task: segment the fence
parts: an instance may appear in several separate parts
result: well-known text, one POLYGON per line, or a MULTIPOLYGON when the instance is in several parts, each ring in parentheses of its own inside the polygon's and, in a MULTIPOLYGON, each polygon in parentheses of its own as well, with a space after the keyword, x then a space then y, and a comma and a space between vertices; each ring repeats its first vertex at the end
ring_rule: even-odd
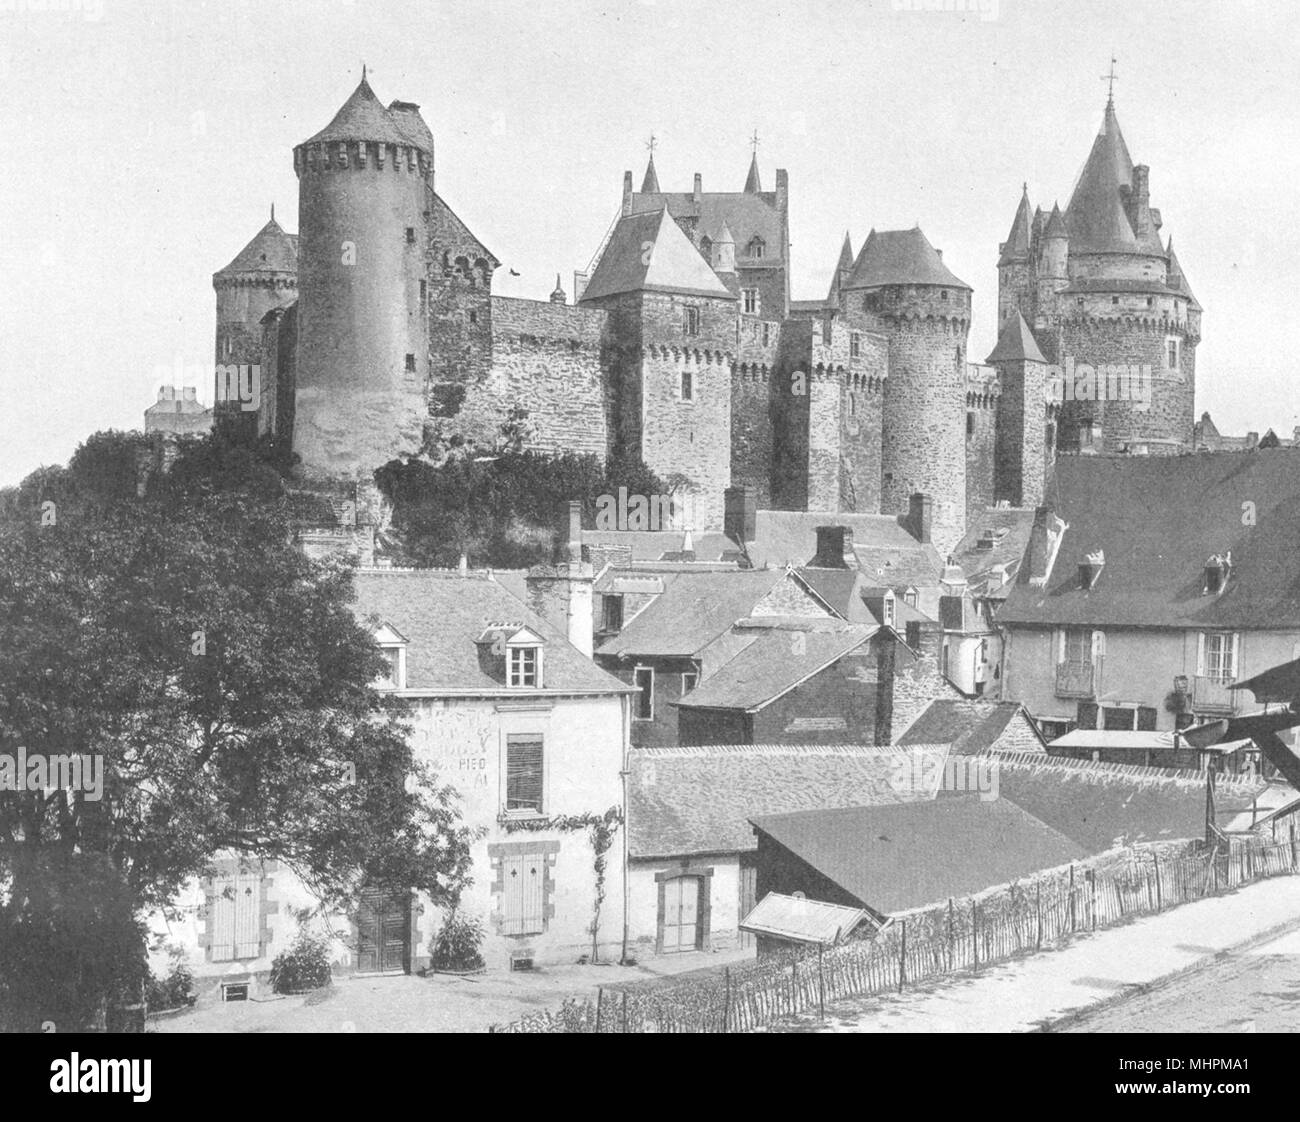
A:
POLYGON ((1221 893, 1247 883, 1300 870, 1300 842, 1252 842, 1195 854, 1168 856, 1154 850, 1136 850, 1130 858, 1098 867, 1069 866, 988 895, 957 900, 894 920, 873 938, 766 958, 699 979, 643 988, 601 989, 595 998, 571 999, 555 1012, 545 1011, 490 1030, 496 1032, 725 1032, 757 1029, 801 1012, 823 1011, 829 1001, 905 990, 908 985, 995 963, 1065 941, 1080 932, 1097 930, 1221 893))

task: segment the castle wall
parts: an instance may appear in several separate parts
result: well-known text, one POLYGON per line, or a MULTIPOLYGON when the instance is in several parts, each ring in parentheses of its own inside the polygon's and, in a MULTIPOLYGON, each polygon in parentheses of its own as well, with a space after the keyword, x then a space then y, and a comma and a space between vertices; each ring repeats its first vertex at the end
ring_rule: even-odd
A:
POLYGON ((968 515, 993 504, 995 500, 995 477, 999 460, 997 446, 1000 388, 992 371, 985 368, 970 368, 966 398, 965 450, 966 454, 966 508, 968 515))

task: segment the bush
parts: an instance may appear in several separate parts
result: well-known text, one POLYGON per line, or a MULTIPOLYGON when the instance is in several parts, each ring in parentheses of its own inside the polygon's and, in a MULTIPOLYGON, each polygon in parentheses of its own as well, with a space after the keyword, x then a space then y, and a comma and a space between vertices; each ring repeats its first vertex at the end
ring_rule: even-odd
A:
POLYGON ((330 985, 331 980, 331 968, 328 942, 325 937, 313 935, 305 929, 301 929, 289 949, 274 958, 272 964, 270 978, 273 992, 283 994, 300 993, 330 985))
POLYGON ((186 964, 183 952, 171 951, 172 963, 166 975, 162 977, 151 973, 146 984, 146 1002, 150 1011, 173 1009, 193 1004, 195 1000, 193 989, 193 975, 186 964))
POLYGON ((434 970, 447 970, 464 971, 481 969, 485 965, 479 950, 484 934, 482 922, 473 916, 463 917, 454 912, 449 915, 439 931, 432 946, 431 964, 434 970))

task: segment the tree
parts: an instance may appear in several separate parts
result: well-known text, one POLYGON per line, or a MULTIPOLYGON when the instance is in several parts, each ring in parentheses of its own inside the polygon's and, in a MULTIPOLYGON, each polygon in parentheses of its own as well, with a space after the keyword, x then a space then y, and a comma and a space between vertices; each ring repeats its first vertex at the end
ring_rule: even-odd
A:
POLYGON ((0 757, 82 755, 103 763, 103 790, 0 790, 0 1018, 31 1027, 40 1019, 82 1024, 140 969, 140 915, 168 903, 223 850, 282 862, 315 890, 324 906, 347 907, 362 882, 425 890, 437 902, 454 903, 470 869, 469 833, 460 820, 454 793, 421 766, 411 751, 404 711, 371 688, 384 663, 352 611, 352 571, 344 564, 311 561, 292 542, 289 508, 278 474, 254 452, 215 437, 190 441, 165 475, 149 438, 108 432, 87 440, 64 471, 43 469, 4 497, 0 518, 0 757), (110 943, 87 943, 88 932, 116 931, 110 943))

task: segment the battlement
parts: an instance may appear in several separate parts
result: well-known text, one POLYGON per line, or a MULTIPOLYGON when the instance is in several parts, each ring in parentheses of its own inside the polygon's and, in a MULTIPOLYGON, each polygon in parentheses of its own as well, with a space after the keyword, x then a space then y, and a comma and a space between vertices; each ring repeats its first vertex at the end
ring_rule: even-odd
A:
POLYGON ((848 298, 851 310, 860 311, 889 325, 902 322, 931 321, 942 323, 962 332, 969 331, 971 310, 971 293, 964 288, 926 285, 890 285, 870 290, 864 293, 852 293, 848 298))
POLYGON ((253 273, 236 275, 218 273, 213 275, 213 288, 218 291, 242 288, 253 288, 283 290, 296 290, 298 286, 297 275, 282 272, 276 273, 269 272, 262 274, 253 273))
POLYGON ((1000 377, 995 367, 974 363, 966 363, 966 404, 968 409, 992 409, 996 407, 1002 392, 1000 377))
POLYGON ((414 146, 371 141, 344 141, 340 140, 301 144, 294 149, 294 171, 301 177, 304 173, 337 170, 367 169, 415 174, 427 179, 433 172, 432 157, 414 146))
POLYGON ((609 313, 602 308, 555 303, 514 297, 492 296, 491 301, 491 318, 493 339, 513 339, 524 345, 548 345, 567 346, 572 350, 599 349, 609 320, 609 313))

